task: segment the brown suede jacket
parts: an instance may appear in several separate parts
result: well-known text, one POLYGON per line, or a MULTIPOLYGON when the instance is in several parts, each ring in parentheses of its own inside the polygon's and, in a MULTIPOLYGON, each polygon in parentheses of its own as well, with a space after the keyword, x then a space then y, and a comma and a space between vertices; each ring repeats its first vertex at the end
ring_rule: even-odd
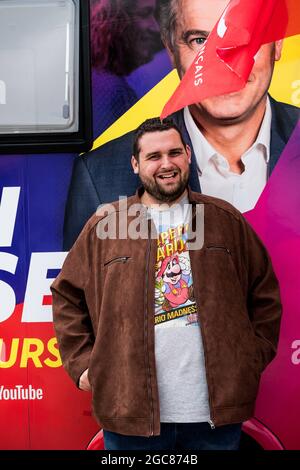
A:
MULTIPOLYGON (((155 267, 157 251, 157 239, 99 239, 97 235, 98 222, 110 217, 103 210, 101 215, 95 215, 89 220, 66 258, 62 270, 52 285, 54 324, 63 365, 77 386, 82 372, 88 368, 88 376, 92 387, 93 411, 100 426, 107 430, 127 435, 153 436, 160 434, 159 399, 155 363, 154 318, 155 267)), ((215 426, 245 421, 253 415, 261 372, 275 356, 280 327, 281 307, 278 284, 266 249, 241 214, 227 202, 189 191, 189 199, 195 215, 195 207, 204 207, 204 244, 201 249, 189 250, 194 284, 194 295, 198 306, 205 357, 211 419, 215 426)), ((128 199, 127 206, 140 202, 140 192, 128 199)), ((117 222, 124 216, 115 202, 117 222)), ((129 222, 134 218, 128 215, 129 222)))

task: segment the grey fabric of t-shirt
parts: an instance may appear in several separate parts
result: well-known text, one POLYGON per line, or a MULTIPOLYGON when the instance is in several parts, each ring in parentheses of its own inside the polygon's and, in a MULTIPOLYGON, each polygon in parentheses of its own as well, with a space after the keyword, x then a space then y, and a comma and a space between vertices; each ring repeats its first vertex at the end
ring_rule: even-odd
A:
POLYGON ((160 421, 184 423, 210 421, 210 415, 203 346, 200 328, 201 322, 201 310, 199 313, 193 294, 193 284, 189 253, 186 248, 187 228, 191 212, 187 197, 185 195, 179 202, 168 209, 162 210, 157 207, 148 210, 149 216, 153 219, 156 229, 159 234, 157 248, 155 304, 155 352, 160 408, 160 421))

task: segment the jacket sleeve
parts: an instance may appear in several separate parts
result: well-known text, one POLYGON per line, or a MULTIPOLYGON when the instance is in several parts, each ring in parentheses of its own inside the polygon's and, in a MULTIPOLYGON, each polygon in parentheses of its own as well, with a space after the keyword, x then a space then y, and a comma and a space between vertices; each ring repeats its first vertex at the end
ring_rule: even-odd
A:
POLYGON ((246 242, 244 252, 244 256, 248 289, 247 302, 249 315, 254 331, 256 337, 257 345, 261 353, 262 365, 262 371, 272 360, 276 354, 279 337, 281 316, 282 310, 280 298, 279 284, 273 269, 270 257, 264 245, 254 231, 242 216, 243 222, 244 237, 246 242))
POLYGON ((85 287, 89 277, 90 253, 91 247, 90 243, 91 231, 89 221, 83 230, 67 256, 60 273, 51 286, 51 290, 53 298, 53 317, 54 327, 58 342, 59 349, 63 365, 74 382, 78 386, 79 379, 83 371, 88 367, 90 355, 94 342, 94 335, 85 296, 85 287))
POLYGON ((85 161, 84 156, 77 156, 74 162, 73 170, 66 203, 63 234, 63 249, 66 251, 70 250, 87 221, 97 209, 100 204, 100 200, 85 161))

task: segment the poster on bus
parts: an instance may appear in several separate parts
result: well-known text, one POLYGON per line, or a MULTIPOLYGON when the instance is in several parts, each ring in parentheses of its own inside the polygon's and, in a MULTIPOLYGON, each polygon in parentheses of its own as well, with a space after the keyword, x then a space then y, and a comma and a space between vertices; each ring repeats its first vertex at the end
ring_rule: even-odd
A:
MULTIPOLYGON (((1 449, 85 449, 100 428, 91 412, 91 393, 78 390, 63 368, 52 323, 52 302, 50 286, 60 270, 66 256, 87 220, 101 204, 134 194, 139 182, 131 170, 132 131, 147 118, 159 116, 213 26, 220 16, 218 11, 212 12, 209 24, 205 24, 202 0, 182 0, 180 9, 176 10, 177 0, 90 0, 93 130, 93 149, 86 154, 54 153, 0 155, 0 399, 1 449)), ((300 171, 300 129, 298 121, 300 116, 300 34, 265 46, 256 61, 245 90, 231 100, 215 97, 198 109, 197 103, 175 113, 174 118, 187 132, 199 171, 196 178, 204 193, 223 198, 222 190, 216 183, 213 190, 206 184, 205 175, 197 158, 197 132, 201 132, 212 150, 216 144, 210 136, 204 117, 210 116, 209 122, 244 122, 260 107, 261 117, 252 136, 247 135, 249 145, 242 149, 244 167, 239 175, 228 175, 236 180, 228 200, 244 213, 269 250, 280 285, 284 311, 277 357, 263 373, 254 418, 244 424, 244 431, 251 441, 262 448, 300 449, 300 441, 297 426, 300 417, 299 392, 300 349, 299 298, 300 225, 297 214, 300 201, 299 179, 300 171), (260 176, 256 182, 256 167, 252 165, 250 180, 243 178, 247 164, 247 152, 260 151, 260 176)), ((7 105, 0 66, 0 111, 7 105)))

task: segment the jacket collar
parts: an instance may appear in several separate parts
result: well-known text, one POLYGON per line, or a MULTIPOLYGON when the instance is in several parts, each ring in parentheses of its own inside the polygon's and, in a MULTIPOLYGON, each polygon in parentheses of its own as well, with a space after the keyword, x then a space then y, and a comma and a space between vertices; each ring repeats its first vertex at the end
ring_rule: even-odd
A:
POLYGON ((274 169, 280 156, 281 155, 288 140, 293 131, 295 124, 284 109, 281 103, 279 103, 270 96, 270 100, 272 112, 271 133, 270 153, 269 174, 270 175, 274 169))

